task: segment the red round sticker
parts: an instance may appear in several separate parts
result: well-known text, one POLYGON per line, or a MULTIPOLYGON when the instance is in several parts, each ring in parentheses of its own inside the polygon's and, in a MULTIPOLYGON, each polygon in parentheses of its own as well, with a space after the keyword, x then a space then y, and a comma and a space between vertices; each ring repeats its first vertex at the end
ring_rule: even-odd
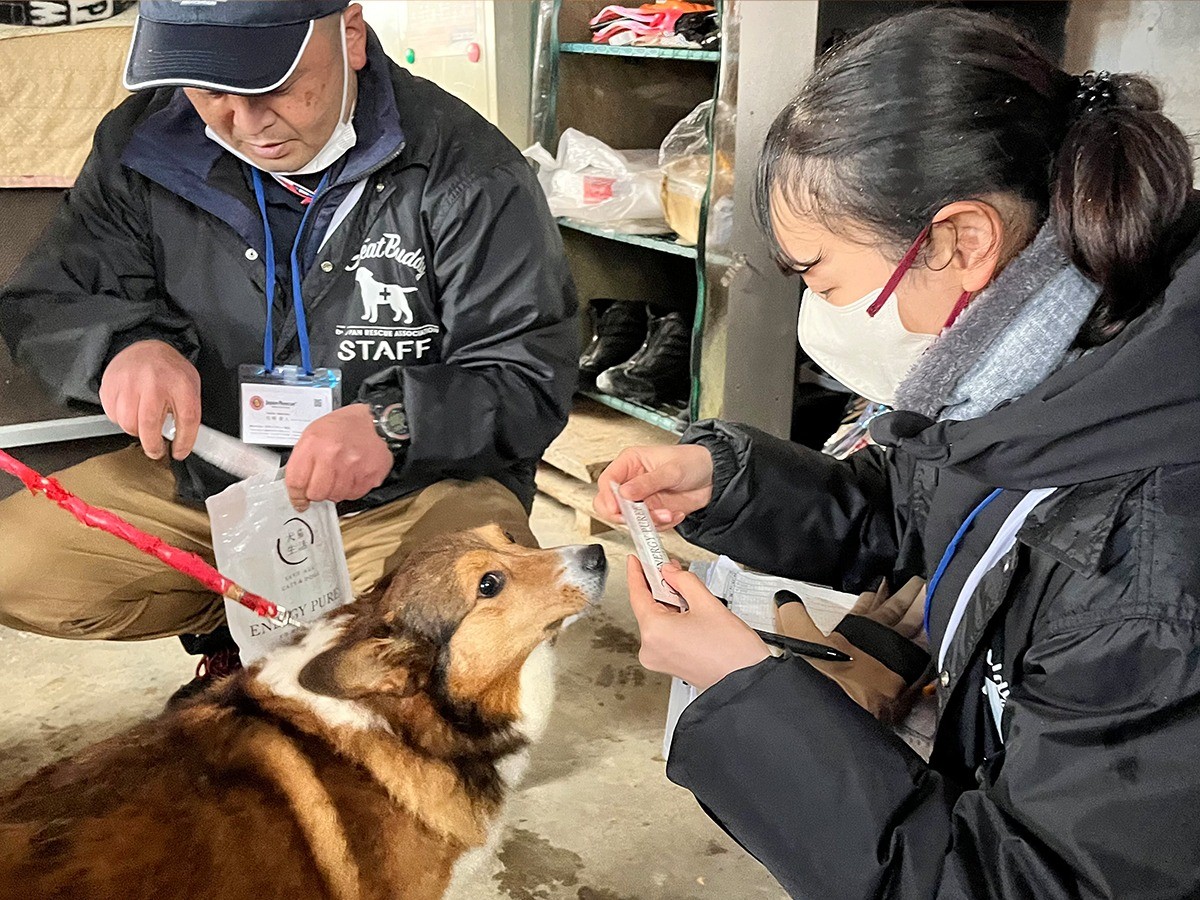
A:
POLYGON ((264 405, 265 405, 262 396, 255 395, 250 398, 249 404, 251 408, 256 411, 263 409, 264 405))

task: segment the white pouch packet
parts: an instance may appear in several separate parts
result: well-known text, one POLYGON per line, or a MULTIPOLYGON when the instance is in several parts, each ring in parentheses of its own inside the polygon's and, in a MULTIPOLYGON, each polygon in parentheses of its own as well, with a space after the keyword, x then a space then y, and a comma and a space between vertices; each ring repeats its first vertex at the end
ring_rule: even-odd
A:
POLYGON ((240 481, 205 502, 210 516, 214 552, 218 570, 247 589, 266 598, 287 611, 287 624, 265 619, 233 601, 225 601, 229 626, 244 664, 248 665, 288 639, 295 626, 307 626, 352 599, 351 583, 335 505, 330 501, 313 503, 304 513, 295 511, 288 497, 285 483, 267 474, 240 481))

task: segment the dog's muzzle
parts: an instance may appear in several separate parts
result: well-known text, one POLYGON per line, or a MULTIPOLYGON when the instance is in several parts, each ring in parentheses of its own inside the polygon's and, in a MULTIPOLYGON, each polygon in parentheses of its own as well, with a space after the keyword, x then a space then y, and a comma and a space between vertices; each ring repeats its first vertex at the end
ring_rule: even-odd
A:
POLYGON ((566 566, 566 577, 584 593, 589 603, 598 603, 603 595, 608 569, 607 560, 603 547, 597 543, 585 546, 564 548, 562 552, 566 566))

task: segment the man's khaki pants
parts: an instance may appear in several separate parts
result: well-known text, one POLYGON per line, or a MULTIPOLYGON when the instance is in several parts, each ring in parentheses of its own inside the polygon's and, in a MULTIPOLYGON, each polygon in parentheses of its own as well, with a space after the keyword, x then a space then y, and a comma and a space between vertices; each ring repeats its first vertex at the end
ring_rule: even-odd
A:
MULTIPOLYGON (((206 634, 224 623, 223 600, 152 557, 146 556, 116 537, 85 527, 52 503, 24 492, 0 502, 0 625, 27 632, 72 639, 141 640, 181 634, 206 634)), ((355 594, 366 592, 378 582, 401 543, 497 522, 523 544, 536 546, 525 511, 514 493, 490 478, 468 482, 443 480, 411 496, 341 520, 346 553, 355 594)), ((204 509, 176 502, 174 478, 166 461, 150 461, 137 446, 91 459, 56 475, 63 485, 90 503, 113 511, 152 534, 213 562, 209 519, 204 509)))

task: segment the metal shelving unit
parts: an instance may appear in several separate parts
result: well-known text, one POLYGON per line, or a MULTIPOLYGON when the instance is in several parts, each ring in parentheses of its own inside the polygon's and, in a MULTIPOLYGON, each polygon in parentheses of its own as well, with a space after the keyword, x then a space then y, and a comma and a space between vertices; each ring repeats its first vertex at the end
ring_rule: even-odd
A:
POLYGON ((668 407, 657 408, 611 396, 597 391, 580 391, 581 394, 602 404, 667 431, 680 434, 686 429, 687 421, 683 416, 687 409, 682 406, 674 410, 668 407))
MULTIPOLYGON (((692 322, 691 361, 692 392, 685 418, 725 417, 750 424, 781 437, 790 435, 795 362, 795 323, 800 293, 795 283, 779 278, 752 212, 757 160, 768 126, 812 69, 817 50, 818 12, 825 0, 719 0, 720 50, 593 45, 589 22, 603 5, 599 0, 545 0, 539 5, 531 118, 535 138, 552 153, 563 130, 572 126, 619 149, 655 149, 673 126, 705 99, 714 101, 710 132, 714 164, 702 208, 698 245, 690 248, 657 236, 626 235, 577 222, 561 221, 564 242, 581 298, 644 300, 659 308, 679 311, 692 322)), ((680 422, 657 411, 598 395, 596 401, 676 433, 680 422)))
POLYGON ((643 247, 691 259, 697 259, 697 247, 679 243, 672 234, 655 235, 629 234, 599 227, 570 218, 560 217, 558 221, 560 226, 616 241, 643 247))
POLYGON ((564 42, 559 45, 559 52, 564 53, 589 54, 611 56, 684 60, 715 63, 720 61, 720 51, 644 46, 617 46, 577 42, 564 42))
MULTIPOLYGON (((543 16, 539 30, 541 85, 533 113, 535 132, 545 147, 554 147, 563 128, 572 125, 618 148, 655 148, 669 129, 701 101, 715 96, 722 51, 648 46, 616 46, 587 42, 587 21, 600 7, 594 0, 555 0, 552 13, 543 16), (647 83, 659 86, 653 97, 639 99, 631 109, 622 110, 613 102, 625 94, 635 98, 647 83)), ((629 234, 562 217, 559 221, 584 299, 599 296, 641 297, 663 308, 680 310, 693 321, 692 397, 685 407, 657 409, 598 393, 586 394, 599 403, 673 433, 680 433, 699 409, 699 334, 704 314, 704 239, 698 247, 680 243, 673 233, 661 235, 629 234), (655 252, 620 250, 622 244, 655 252), (568 237, 571 232, 603 239, 568 237)))

